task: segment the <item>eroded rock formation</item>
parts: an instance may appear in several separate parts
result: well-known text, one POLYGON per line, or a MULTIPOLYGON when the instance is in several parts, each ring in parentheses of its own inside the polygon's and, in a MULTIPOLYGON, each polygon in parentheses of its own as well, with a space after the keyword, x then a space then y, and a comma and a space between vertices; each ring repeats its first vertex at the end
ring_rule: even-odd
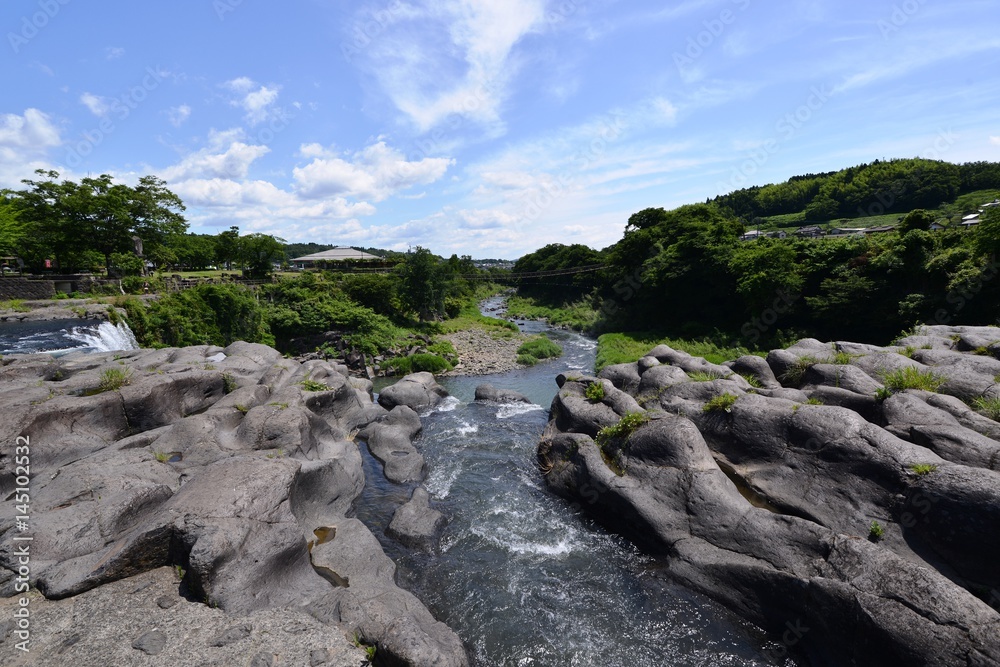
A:
MULTIPOLYGON (((346 639, 351 636, 376 646, 387 664, 466 666, 467 658, 458 637, 409 593, 394 585, 395 567, 368 529, 350 515, 365 482, 355 432, 371 425, 398 429, 410 438, 419 428, 419 418, 406 406, 390 412, 372 402, 371 382, 349 378, 345 368, 314 361, 298 364, 266 346, 237 343, 226 348, 205 347, 4 359, 0 371, 0 443, 0 495, 8 497, 15 483, 12 445, 19 436, 30 438, 32 581, 46 598, 37 603, 57 610, 56 599, 100 599, 100 589, 172 565, 183 575, 176 594, 223 612, 217 626, 245 617, 250 634, 264 615, 291 609, 289 618, 307 614, 325 626, 331 639, 312 658, 322 665, 323 650, 349 661, 361 655, 346 639)), ((175 651, 185 638, 173 624, 160 620, 157 627, 122 629, 136 655, 175 651)), ((16 568, 14 503, 0 504, 0 594, 11 596, 16 568)), ((71 664, 97 650, 85 642, 65 647, 57 664, 71 664)), ((413 385, 428 400, 439 397, 420 376, 403 387, 409 397, 413 385)), ((307 647, 295 643, 281 660, 297 664, 307 647)), ((280 642, 268 642, 260 650, 280 653, 280 642)))
POLYGON ((888 348, 804 340, 763 360, 747 357, 719 366, 661 345, 638 362, 604 369, 599 378, 561 376, 548 427, 538 450, 549 487, 663 559, 677 579, 720 601, 808 656, 814 665, 1000 665, 1000 435, 998 424, 970 407, 1000 397, 1000 360, 994 357, 1000 329, 988 327, 930 327, 888 348), (587 399, 587 386, 602 382, 604 399, 587 399))

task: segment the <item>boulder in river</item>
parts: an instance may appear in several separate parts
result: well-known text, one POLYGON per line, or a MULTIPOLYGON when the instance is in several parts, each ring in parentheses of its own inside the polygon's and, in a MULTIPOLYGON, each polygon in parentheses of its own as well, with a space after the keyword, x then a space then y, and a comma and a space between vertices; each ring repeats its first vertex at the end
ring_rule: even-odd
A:
POLYGON ((419 372, 407 375, 395 383, 383 389, 379 394, 378 401, 380 405, 388 410, 392 410, 396 406, 404 405, 418 413, 436 406, 448 395, 447 391, 437 383, 432 373, 426 372, 419 372))
POLYGON ((502 403, 524 403, 529 404, 533 402, 529 398, 518 392, 507 389, 499 389, 488 383, 478 385, 475 391, 475 400, 502 403))

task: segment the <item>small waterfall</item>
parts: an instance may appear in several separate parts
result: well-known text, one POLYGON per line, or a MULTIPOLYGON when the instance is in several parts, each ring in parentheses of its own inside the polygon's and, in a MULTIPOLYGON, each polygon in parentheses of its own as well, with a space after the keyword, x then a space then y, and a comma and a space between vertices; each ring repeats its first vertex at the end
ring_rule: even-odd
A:
POLYGON ((139 349, 140 347, 133 333, 125 322, 121 321, 116 326, 108 322, 101 322, 96 328, 90 327, 74 327, 70 332, 66 333, 65 337, 80 343, 85 347, 97 352, 129 350, 139 349))

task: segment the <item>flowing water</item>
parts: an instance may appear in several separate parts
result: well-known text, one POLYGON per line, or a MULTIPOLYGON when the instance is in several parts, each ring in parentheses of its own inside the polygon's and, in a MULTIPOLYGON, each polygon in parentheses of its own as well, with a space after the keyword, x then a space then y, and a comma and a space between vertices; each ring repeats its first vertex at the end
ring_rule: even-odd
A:
POLYGON ((85 351, 100 352, 138 349, 139 346, 132 332, 124 322, 114 325, 108 322, 80 324, 78 319, 32 322, 14 322, 0 323, 0 355, 17 354, 44 353, 59 355, 74 351, 85 351))
POLYGON ((545 331, 565 349, 564 357, 530 368, 493 376, 440 378, 452 397, 423 419, 424 429, 416 444, 427 460, 429 474, 424 483, 432 497, 432 505, 450 518, 437 555, 408 551, 383 534, 394 510, 409 497, 412 487, 386 482, 379 463, 365 452, 368 484, 358 512, 397 563, 399 583, 412 591, 463 638, 476 665, 491 666, 719 666, 792 665, 782 649, 718 605, 671 582, 658 563, 637 551, 629 542, 602 529, 548 490, 536 465, 535 450, 548 416, 548 407, 556 390, 555 375, 566 370, 593 372, 595 342, 581 336, 528 322, 523 328, 528 332, 545 331), (521 392, 535 402, 532 406, 475 403, 474 388, 483 381, 521 392))

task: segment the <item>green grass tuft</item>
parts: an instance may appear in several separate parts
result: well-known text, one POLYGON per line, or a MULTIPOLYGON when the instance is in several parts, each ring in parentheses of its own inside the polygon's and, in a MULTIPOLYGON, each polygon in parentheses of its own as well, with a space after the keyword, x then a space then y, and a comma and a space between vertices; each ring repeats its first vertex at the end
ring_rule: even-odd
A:
POLYGON ((330 387, 324 383, 309 379, 306 379, 299 383, 302 387, 304 391, 313 392, 329 391, 330 387))
POLYGON ((561 347, 546 337, 540 336, 531 339, 522 344, 517 351, 517 355, 527 355, 539 360, 558 357, 562 355, 563 351, 561 347))
POLYGON ((730 412, 732 407, 739 398, 735 395, 727 392, 711 398, 703 407, 703 412, 730 412))
POLYGON ((935 472, 938 468, 938 466, 934 464, 914 464, 909 466, 910 470, 919 476, 926 475, 935 472))
POLYGON ((937 375, 930 371, 922 371, 914 367, 905 367, 885 374, 883 383, 888 390, 893 393, 909 389, 915 389, 936 392, 945 381, 942 377, 937 375))
POLYGON ((526 354, 518 354, 516 358, 517 363, 526 366, 532 366, 536 365, 539 361, 536 357, 526 354))
POLYGON ((728 377, 715 372, 693 371, 686 373, 691 380, 697 382, 709 382, 720 379, 724 379, 728 377))
POLYGON ((628 447, 629 438, 639 427, 648 422, 649 416, 645 413, 629 413, 620 419, 617 424, 601 429, 598 433, 595 441, 607 466, 617 475, 621 476, 625 474, 625 452, 628 447))
POLYGON ((751 387, 756 388, 763 388, 763 384, 758 378, 758 377, 748 372, 738 374, 744 378, 751 387))
POLYGON ((786 370, 780 379, 784 383, 796 386, 800 385, 805 372, 812 366, 818 363, 817 358, 807 355, 800 358, 786 370))
POLYGON ((122 387, 128 385, 131 379, 132 374, 130 369, 124 368, 109 368, 102 372, 100 382, 97 389, 97 393, 101 393, 109 391, 116 391, 122 387))
POLYGON ((977 397, 973 402, 973 406, 977 412, 995 421, 1000 421, 1000 398, 977 397))

